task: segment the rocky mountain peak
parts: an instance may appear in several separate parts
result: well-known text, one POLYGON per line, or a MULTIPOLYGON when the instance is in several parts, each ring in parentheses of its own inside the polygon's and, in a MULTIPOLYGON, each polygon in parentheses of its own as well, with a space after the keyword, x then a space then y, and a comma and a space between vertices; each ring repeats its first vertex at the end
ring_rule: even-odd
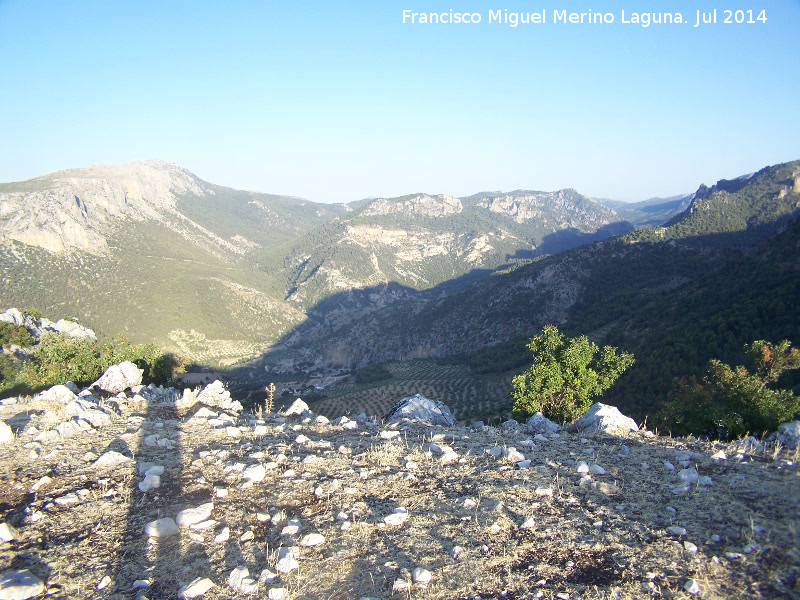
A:
POLYGON ((377 199, 370 203, 361 213, 365 216, 373 216, 400 213, 408 215, 435 217, 444 217, 460 213, 463 209, 463 205, 459 199, 443 194, 432 196, 425 194, 419 194, 392 199, 377 199))

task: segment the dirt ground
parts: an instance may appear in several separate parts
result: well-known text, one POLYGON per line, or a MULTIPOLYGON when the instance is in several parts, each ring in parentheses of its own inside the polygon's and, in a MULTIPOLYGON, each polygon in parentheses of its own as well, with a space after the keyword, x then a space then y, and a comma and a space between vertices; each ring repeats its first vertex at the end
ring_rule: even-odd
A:
POLYGON ((243 596, 227 584, 232 569, 245 565, 256 581, 264 569, 276 572, 275 549, 298 544, 305 533, 323 534, 324 544, 299 548, 299 568, 258 585, 251 598, 279 597, 283 588, 287 599, 414 598, 445 599, 504 598, 617 599, 648 598, 800 598, 800 472, 797 452, 770 445, 740 455, 735 445, 655 436, 645 431, 622 436, 567 434, 535 440, 522 431, 448 429, 400 423, 394 440, 383 439, 392 426, 359 426, 358 430, 266 417, 266 434, 256 436, 254 415, 237 415, 240 436, 232 437, 229 428, 212 429, 204 419, 189 419, 201 406, 179 411, 171 405, 124 411, 107 427, 36 447, 26 429, 46 426, 44 408, 33 402, 0 407, 0 417, 18 431, 16 441, 0 447, 0 520, 16 528, 20 538, 0 545, 0 572, 27 569, 43 580, 52 598, 175 598, 180 587, 201 576, 216 584, 201 597, 211 600, 243 596), (147 538, 144 524, 208 502, 214 505, 209 528, 164 538, 147 538), (686 494, 673 494, 681 467, 677 452, 690 452, 689 465, 713 480, 710 486, 691 485, 686 494), (165 466, 159 489, 141 492, 138 466, 146 461, 165 466), (109 449, 135 459, 112 469, 93 467, 93 461, 109 449), (592 476, 596 488, 579 486, 578 461, 603 467, 605 474, 592 476), (532 462, 527 469, 485 451, 514 447, 532 462), (461 459, 445 464, 429 449, 432 441, 450 446, 461 459), (260 463, 267 468, 263 481, 243 485, 242 469, 260 463), (383 521, 398 508, 407 509, 407 520, 396 526, 383 521), (411 582, 417 567, 432 573, 428 585, 411 582), (292 518, 301 521, 300 535, 280 535, 292 518), (172 440, 172 448, 145 445, 146 437, 172 440), (685 590, 691 579, 700 587, 696 597, 685 590), (725 460, 710 458, 721 449, 728 454, 725 460), (134 589, 134 581, 147 581, 148 588, 134 589), (50 481, 31 491, 45 475, 50 481))

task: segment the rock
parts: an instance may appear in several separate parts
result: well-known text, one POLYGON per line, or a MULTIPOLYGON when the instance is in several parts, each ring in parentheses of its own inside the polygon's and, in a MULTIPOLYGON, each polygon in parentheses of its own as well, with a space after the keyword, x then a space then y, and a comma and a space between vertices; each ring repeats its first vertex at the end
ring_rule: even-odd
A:
POLYGON ((507 462, 514 463, 518 463, 521 461, 525 460, 525 456, 521 452, 517 451, 515 447, 510 447, 502 450, 502 455, 507 462))
POLYGON ((160 487, 161 479, 159 475, 147 475, 138 485, 139 490, 145 493, 149 491, 160 487))
POLYGON ((45 589, 44 582, 27 570, 20 571, 12 571, 4 573, 0 577, 0 600, 26 600, 44 593, 45 589))
POLYGON ((671 526, 666 528, 667 532, 673 535, 682 536, 686 535, 687 533, 686 529, 678 526, 671 526))
POLYGON ((594 464, 589 467, 589 472, 592 474, 601 476, 606 474, 606 472, 604 468, 598 465, 594 464))
POLYGON ((278 549, 276 553, 276 562, 275 569, 280 573, 287 574, 299 568, 297 560, 299 557, 299 549, 296 547, 284 547, 278 549))
POLYGON ((800 421, 795 421, 782 424, 778 427, 777 440, 789 448, 794 449, 800 447, 800 421))
POLYGON ((421 585, 425 585, 429 584, 432 578, 432 573, 424 568, 418 567, 413 570, 412 576, 412 580, 413 582, 421 585))
POLYGON ((386 525, 398 527, 402 525, 406 520, 408 516, 406 509, 395 509, 394 513, 386 516, 383 520, 386 525))
POLYGON ((521 529, 530 529, 535 527, 535 521, 534 517, 529 517, 525 519, 525 520, 520 526, 521 529))
POLYGON ((82 338, 88 338, 92 340, 96 340, 95 334, 92 330, 73 321, 69 321, 64 319, 60 319, 48 328, 60 333, 63 333, 71 337, 82 338))
POLYGON ((179 600, 187 600, 201 596, 214 587, 215 587, 214 583, 208 578, 202 578, 198 577, 190 583, 179 590, 177 595, 179 600))
POLYGON ((542 434, 555 433, 561 431, 561 426, 543 416, 542 412, 537 412, 527 420, 526 425, 527 428, 530 433, 537 433, 542 434))
POLYGON ((454 427, 457 423, 455 418, 447 406, 441 402, 430 400, 420 394, 412 396, 406 397, 397 402, 393 408, 384 416, 384 423, 400 422, 403 419, 415 420, 432 425, 441 425, 447 427, 454 427))
POLYGON ((132 462, 132 459, 118 452, 112 450, 106 452, 97 459, 93 464, 94 467, 101 467, 105 468, 118 466, 132 462))
POLYGON ((255 483, 263 481, 266 476, 267 469, 261 464, 255 464, 257 465, 252 465, 246 468, 242 471, 242 477, 245 482, 250 482, 255 483))
POLYGON ((589 472, 589 464, 584 461, 578 461, 576 469, 578 473, 583 474, 588 474, 589 472))
POLYGON ((15 439, 13 431, 9 425, 2 421, 0 421, 0 444, 6 444, 11 442, 15 439))
POLYGON ((163 518, 147 523, 144 528, 144 533, 151 537, 161 538, 179 534, 179 529, 173 518, 163 518))
POLYGON ((302 416, 306 413, 311 413, 311 412, 307 404, 299 398, 296 399, 284 413, 285 416, 302 416))
POLYGON ((596 431, 610 433, 632 431, 638 431, 638 426, 634 420, 624 415, 615 407, 599 403, 594 403, 572 426, 579 431, 596 431))
POLYGON ((129 361, 123 361, 117 365, 113 365, 108 368, 101 377, 90 386, 90 389, 97 388, 112 394, 117 394, 127 389, 141 384, 143 372, 143 369, 139 369, 135 364, 129 361))
POLYGON ((258 585, 256 581, 250 577, 249 571, 246 566, 239 566, 232 570, 228 578, 228 585, 234 590, 246 594, 254 593, 257 589, 258 585))
POLYGON ((386 440, 392 440, 400 437, 401 434, 400 431, 394 430, 384 430, 379 433, 379 438, 386 440))
POLYGON ((16 530, 11 526, 6 523, 0 523, 0 541, 5 542, 10 542, 20 538, 16 530))
POLYGON ((679 472, 678 475, 680 481, 685 484, 692 484, 699 481, 700 476, 695 468, 690 468, 688 469, 684 469, 679 472))
POLYGON ((292 519, 288 521, 286 526, 282 530, 280 535, 283 537, 287 537, 297 535, 302 529, 302 525, 300 521, 296 519, 292 519))
POLYGON ((108 576, 104 576, 98 584, 96 588, 99 592, 107 587, 112 583, 112 579, 108 576))
POLYGON ((693 579, 689 579, 682 588, 692 595, 696 595, 700 594, 701 589, 697 581, 693 579))
POLYGON ((195 508, 184 509, 178 513, 175 519, 176 524, 181 527, 188 527, 191 525, 205 521, 209 518, 213 510, 213 503, 209 502, 201 505, 195 508))
POLYGON ((312 533, 304 536, 301 539, 299 543, 300 546, 309 547, 317 546, 325 543, 326 539, 323 535, 316 533, 312 533))
POLYGON ((49 402, 57 402, 65 405, 77 399, 75 392, 66 385, 56 385, 37 395, 36 398, 49 402))
POLYGON ((618 494, 621 492, 621 488, 613 484, 602 482, 592 482, 591 486, 594 490, 609 496, 618 494))
POLYGON ((214 538, 214 543, 218 544, 226 542, 230 539, 230 528, 226 526, 222 528, 218 534, 214 538))
POLYGON ((450 553, 451 559, 452 557, 455 561, 456 560, 465 552, 465 548, 461 546, 456 546, 454 547, 453 547, 450 553))
POLYGON ((267 600, 287 600, 289 592, 287 588, 271 588, 267 594, 267 600))

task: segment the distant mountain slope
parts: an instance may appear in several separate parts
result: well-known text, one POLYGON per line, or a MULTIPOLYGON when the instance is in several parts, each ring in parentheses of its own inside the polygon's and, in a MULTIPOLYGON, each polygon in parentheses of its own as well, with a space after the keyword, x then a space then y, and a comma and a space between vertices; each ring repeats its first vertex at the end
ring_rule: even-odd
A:
MULTIPOLYGON (((482 274, 518 259, 559 252, 598 239, 631 230, 631 226, 612 211, 569 189, 551 193, 524 191, 505 193, 485 193, 460 199, 444 195, 434 196, 419 194, 390 199, 376 199, 347 215, 334 220, 293 244, 290 251, 280 259, 288 276, 288 301, 307 310, 339 291, 372 287, 371 295, 343 298, 339 305, 342 310, 354 310, 389 289, 384 284, 394 283, 416 290, 424 290, 474 273, 482 274)), ((273 262, 278 256, 272 251, 273 262)))
POLYGON ((476 282, 456 293, 440 295, 439 288, 407 297, 333 331, 315 327, 308 321, 285 340, 285 346, 299 352, 306 362, 359 368, 372 362, 421 358, 458 358, 480 372, 518 367, 525 356, 524 343, 545 324, 556 323, 569 335, 589 334, 596 342, 613 344, 635 353, 637 361, 606 397, 640 419, 667 394, 674 377, 700 374, 710 357, 735 362, 743 360, 742 345, 760 337, 774 341, 786 338, 800 344, 800 315, 796 306, 800 293, 800 190, 795 192, 796 162, 765 169, 748 179, 718 183, 704 199, 701 193, 688 211, 652 243, 632 233, 524 263, 476 282), (711 197, 713 207, 701 209, 706 228, 704 235, 690 235, 699 207, 711 197), (729 218, 724 213, 735 207, 740 230, 728 231, 729 218), (754 241, 771 231, 776 233, 754 246, 754 241), (670 232, 684 237, 669 239, 670 232), (750 250, 740 250, 748 242, 750 250))
POLYGON ((721 180, 710 188, 702 185, 695 193, 690 206, 663 226, 633 232, 624 239, 635 241, 679 240, 684 243, 707 247, 750 247, 778 233, 793 219, 800 209, 800 160, 764 168, 756 173, 731 180, 721 180))
POLYGON ((152 160, 60 171, 21 182, 0 184, 0 303, 72 314, 105 336, 127 331, 133 341, 155 341, 197 360, 230 363, 260 353, 305 320, 316 332, 330 333, 398 299, 415 297, 422 290, 452 291, 468 281, 518 259, 557 251, 632 228, 614 213, 573 191, 488 193, 461 199, 423 194, 357 201, 347 205, 325 205, 290 197, 236 190, 208 183, 172 163, 152 160))
POLYGON ((613 210, 636 228, 653 227, 662 225, 685 210, 689 205, 695 194, 688 194, 662 198, 653 198, 643 201, 630 203, 607 199, 593 199, 598 203, 613 210))

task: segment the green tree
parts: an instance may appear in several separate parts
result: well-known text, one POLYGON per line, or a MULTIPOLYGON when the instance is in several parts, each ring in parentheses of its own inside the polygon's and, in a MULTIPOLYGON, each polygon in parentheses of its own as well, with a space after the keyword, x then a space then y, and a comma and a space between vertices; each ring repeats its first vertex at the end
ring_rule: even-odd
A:
POLYGON ((581 415, 590 407, 593 397, 602 394, 634 361, 633 355, 625 352, 618 354, 616 348, 605 346, 601 350, 585 336, 565 339, 555 326, 547 325, 541 334, 533 338, 528 345, 534 356, 534 362, 529 370, 513 379, 510 394, 514 403, 512 413, 515 419, 522 421, 539 410, 549 418, 559 421, 572 421, 581 415))
POLYGON ((749 432, 775 431, 782 422, 789 421, 800 412, 800 397, 794 395, 791 390, 774 388, 775 384, 784 372, 800 368, 800 354, 786 339, 775 345, 759 340, 743 347, 755 364, 755 373, 750 373, 743 365, 733 368, 715 359, 709 362, 706 375, 700 381, 696 378, 676 380, 671 398, 660 411, 657 417, 662 426, 679 435, 695 434, 721 438, 739 437, 749 432))

